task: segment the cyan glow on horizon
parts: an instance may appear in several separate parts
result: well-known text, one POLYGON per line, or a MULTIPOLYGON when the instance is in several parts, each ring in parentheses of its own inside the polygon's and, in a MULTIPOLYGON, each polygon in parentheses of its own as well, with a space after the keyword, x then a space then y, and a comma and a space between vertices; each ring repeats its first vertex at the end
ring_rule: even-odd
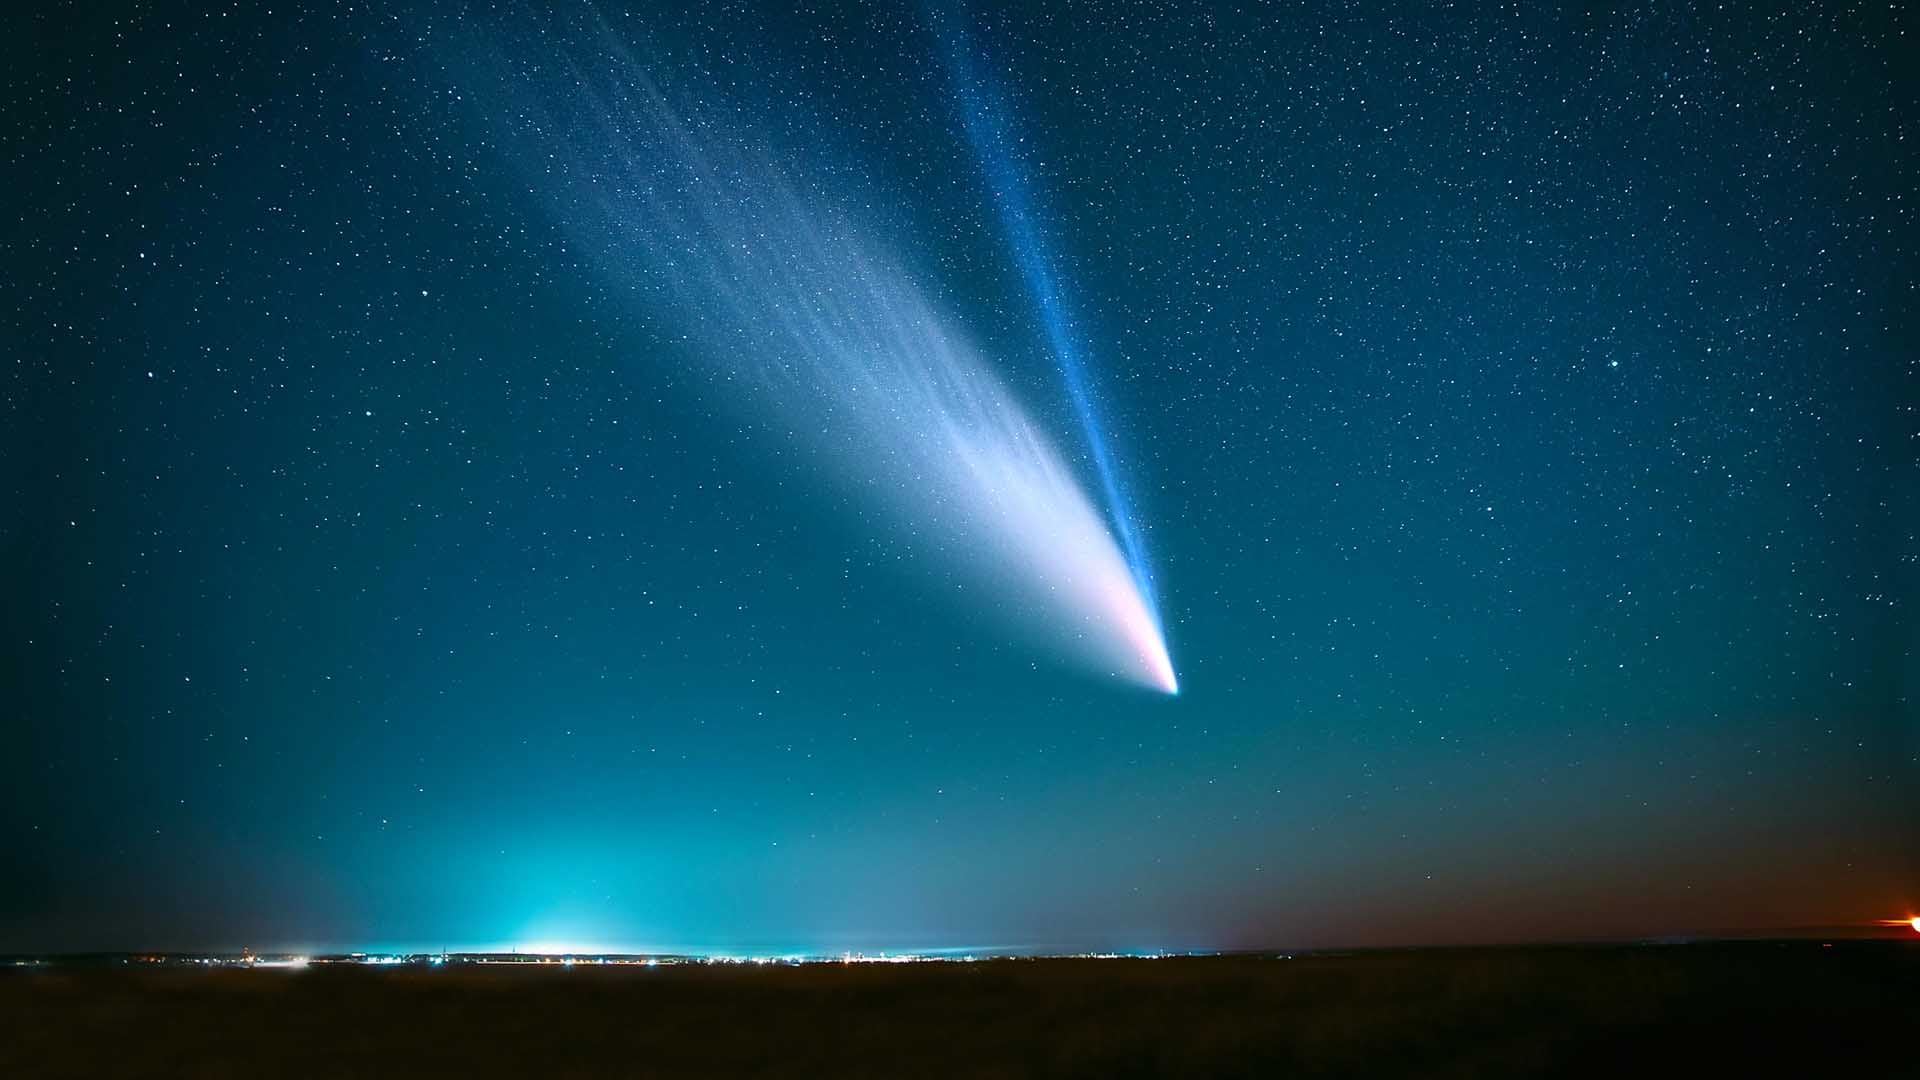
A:
POLYGON ((584 940, 517 940, 453 946, 413 944, 330 948, 303 947, 299 954, 248 956, 247 964, 263 967, 304 967, 315 957, 378 966, 391 966, 416 961, 443 963, 448 957, 513 956, 558 960, 612 957, 715 963, 802 964, 837 962, 890 963, 925 961, 969 961, 1004 958, 1051 957, 1153 959, 1214 954, 1212 950, 1154 947, 1120 948, 1050 945, 952 945, 917 947, 908 945, 719 947, 703 945, 663 946, 584 940))

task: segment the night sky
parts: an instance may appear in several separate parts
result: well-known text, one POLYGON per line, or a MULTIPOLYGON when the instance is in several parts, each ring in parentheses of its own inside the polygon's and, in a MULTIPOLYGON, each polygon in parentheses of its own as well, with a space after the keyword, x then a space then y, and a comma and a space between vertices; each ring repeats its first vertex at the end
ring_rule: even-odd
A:
POLYGON ((0 239, 0 950, 588 946, 637 950, 1298 947, 1656 935, 1869 923, 1920 909, 1920 231, 1920 115, 1907 5, 1431 11, 1088 1, 986 13, 900 1, 639 6, 637 14, 295 4, 274 9, 72 3, 6 23, 0 239), (713 210, 779 174, 806 212, 846 221, 890 269, 863 293, 824 258, 782 288, 848 302, 910 288, 1058 448, 1157 602, 1179 695, 1098 667, 980 566, 965 500, 908 490, 947 465, 918 424, 832 407, 871 358, 842 348, 772 395, 737 372, 801 341, 766 329, 767 288, 725 300, 685 266, 732 252, 724 231, 670 235, 634 203, 677 159, 585 88, 650 86, 705 150, 751 166, 743 182, 658 188, 713 210))

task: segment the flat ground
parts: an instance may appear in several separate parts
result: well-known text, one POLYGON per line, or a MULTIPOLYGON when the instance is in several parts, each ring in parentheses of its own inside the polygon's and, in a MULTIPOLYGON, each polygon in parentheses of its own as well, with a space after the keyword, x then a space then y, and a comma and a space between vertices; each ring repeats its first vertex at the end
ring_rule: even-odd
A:
POLYGON ((1197 1076, 1850 1075, 1920 1076, 1920 942, 1443 950, 1305 956, 1129 960, 1051 960, 885 966, 742 967, 224 971, 53 968, 0 974, 0 1077, 124 1075, 234 1077, 302 1075, 589 1076, 1197 1076))

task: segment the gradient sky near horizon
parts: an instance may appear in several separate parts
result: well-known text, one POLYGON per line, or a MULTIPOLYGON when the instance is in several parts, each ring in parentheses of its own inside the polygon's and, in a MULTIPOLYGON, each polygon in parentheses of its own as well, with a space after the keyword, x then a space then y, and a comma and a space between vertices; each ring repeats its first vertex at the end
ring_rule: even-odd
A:
MULTIPOLYGON (((1908 9, 1640 7, 1572 14, 1490 7, 1426 13, 1091 0, 967 15, 974 42, 991 61, 1152 568, 1182 693, 1171 698, 1078 668, 1012 634, 928 557, 727 403, 672 323, 603 265, 487 109, 551 94, 573 39, 563 21, 477 8, 463 21, 378 3, 158 12, 148 5, 53 5, 11 23, 0 147, 11 189, 0 238, 0 949, 486 947, 535 942, 637 949, 1222 948, 1442 943, 1865 924, 1920 914, 1920 460, 1916 77, 1902 68, 1908 9)), ((601 11, 658 83, 807 158, 823 189, 857 201, 905 268, 1069 454, 1086 444, 920 3, 664 4, 601 11)))

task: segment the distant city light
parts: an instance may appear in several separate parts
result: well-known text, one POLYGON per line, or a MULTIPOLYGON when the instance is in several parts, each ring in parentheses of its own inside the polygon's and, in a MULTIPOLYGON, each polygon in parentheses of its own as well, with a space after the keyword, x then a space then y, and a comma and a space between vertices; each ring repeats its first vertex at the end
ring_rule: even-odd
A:
MULTIPOLYGON (((527 967, 630 966, 653 968, 664 966, 707 965, 798 966, 822 964, 927 964, 1030 960, 1046 956, 1058 959, 1153 959, 1210 954, 1153 950, 1043 954, 1025 950, 981 950, 933 949, 925 951, 879 952, 723 954, 647 952, 567 948, 545 944, 511 947, 505 951, 361 952, 306 955, 286 954, 136 954, 123 959, 122 963, 250 969, 302 969, 312 966, 406 967, 509 966, 527 967)), ((42 962, 31 958, 6 958, 11 966, 31 966, 42 962)), ((1886 920, 1887 925, 1907 925, 1900 920, 1886 920)))

